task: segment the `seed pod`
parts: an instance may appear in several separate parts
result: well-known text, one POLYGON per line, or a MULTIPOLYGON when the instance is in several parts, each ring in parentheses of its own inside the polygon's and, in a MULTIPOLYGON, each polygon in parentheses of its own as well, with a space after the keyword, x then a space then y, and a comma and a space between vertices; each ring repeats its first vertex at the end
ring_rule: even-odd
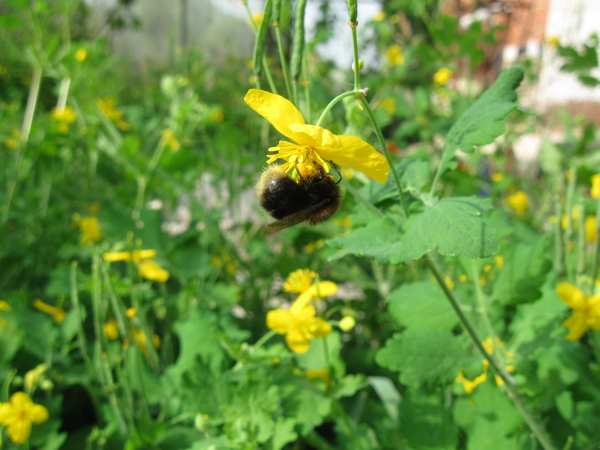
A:
POLYGON ((349 15, 350 20, 349 18, 350 23, 357 23, 357 17, 358 11, 357 0, 347 0, 347 4, 349 15))
POLYGON ((296 4, 294 31, 291 62, 291 73, 292 81, 296 83, 298 82, 300 76, 302 65, 305 37, 304 19, 307 0, 298 0, 296 4))
POLYGON ((262 64, 264 55, 267 32, 271 21, 272 5, 273 0, 266 0, 262 20, 259 27, 256 40, 253 57, 253 69, 254 75, 258 78, 260 78, 262 71, 262 64))

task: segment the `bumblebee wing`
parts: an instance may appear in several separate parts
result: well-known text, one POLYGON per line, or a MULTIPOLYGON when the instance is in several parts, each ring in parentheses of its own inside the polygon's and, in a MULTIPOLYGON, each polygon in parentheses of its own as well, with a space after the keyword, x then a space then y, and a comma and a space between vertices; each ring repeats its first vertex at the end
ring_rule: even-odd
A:
POLYGON ((262 231, 265 234, 270 234, 284 229, 300 223, 307 220, 311 214, 313 212, 323 206, 329 199, 326 199, 308 208, 303 210, 287 216, 281 219, 266 225, 262 231))

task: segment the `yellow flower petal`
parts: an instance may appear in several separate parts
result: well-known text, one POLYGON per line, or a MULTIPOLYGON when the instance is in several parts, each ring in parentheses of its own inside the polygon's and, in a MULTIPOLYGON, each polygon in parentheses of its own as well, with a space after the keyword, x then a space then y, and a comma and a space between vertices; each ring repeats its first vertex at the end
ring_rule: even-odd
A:
POLYGON ((338 165, 358 170, 375 180, 381 183, 386 183, 390 167, 386 158, 373 147, 363 140, 355 136, 347 135, 338 135, 343 147, 336 152, 332 153, 328 150, 324 149, 320 154, 326 159, 328 159, 338 165))
POLYGON ((293 352, 298 353, 305 353, 309 348, 309 342, 308 337, 304 334, 300 328, 294 328, 287 333, 285 339, 288 346, 293 352))
POLYGON ((562 325, 569 328, 569 333, 566 339, 569 340, 576 340, 580 339, 584 335, 588 328, 585 312, 576 311, 571 317, 563 322, 562 325))
POLYGON ((288 311, 281 309, 273 310, 267 313, 266 322, 268 328, 273 330, 279 334, 286 334, 293 325, 293 318, 292 314, 288 311))
POLYGON ((310 337, 316 337, 314 338, 324 337, 330 334, 332 329, 330 324, 325 320, 321 318, 313 318, 312 320, 308 321, 307 326, 308 330, 310 333, 310 337))
POLYGON ((321 298, 329 296, 334 294, 338 291, 338 286, 334 283, 330 281, 322 281, 317 284, 311 286, 301 294, 298 297, 290 309, 292 311, 298 311, 303 308, 313 299, 318 297, 321 298))
POLYGON ((16 444, 22 444, 27 441, 31 433, 31 429, 32 425, 30 421, 23 420, 19 420, 9 425, 8 430, 8 436, 11 441, 16 444))
POLYGON ((110 262, 119 261, 131 261, 137 262, 143 259, 151 258, 156 256, 156 250, 137 250, 131 252, 127 251, 123 252, 109 252, 103 254, 103 259, 110 262))
POLYGON ((162 282, 166 282, 170 278, 170 273, 162 268, 159 264, 151 260, 145 260, 140 262, 139 267, 139 272, 142 277, 152 281, 162 282))
POLYGON ((66 315, 65 311, 61 309, 47 304, 38 299, 33 301, 33 306, 39 310, 44 312, 53 316, 55 322, 59 324, 63 321, 66 315))
POLYGON ((303 117, 299 110, 288 100, 281 96, 264 91, 255 89, 250 89, 244 98, 245 103, 266 119, 283 135, 295 141, 295 133, 291 132, 289 126, 295 124, 304 124, 305 122, 303 117))
POLYGON ((314 272, 308 269, 298 269, 288 275, 283 285, 283 290, 286 292, 295 292, 300 293, 306 290, 312 285, 312 281, 317 277, 317 273, 314 272))
POLYGON ((586 299, 585 295, 582 290, 575 286, 569 283, 563 282, 558 285, 556 289, 556 293, 560 299, 570 307, 575 310, 581 309, 585 307, 586 303, 586 299))

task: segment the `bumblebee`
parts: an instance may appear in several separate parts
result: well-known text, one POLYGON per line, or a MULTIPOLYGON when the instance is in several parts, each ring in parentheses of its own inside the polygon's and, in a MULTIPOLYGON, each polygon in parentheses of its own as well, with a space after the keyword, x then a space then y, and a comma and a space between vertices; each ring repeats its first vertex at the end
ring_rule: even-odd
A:
POLYGON ((263 230, 265 234, 273 233, 305 221, 312 225, 327 221, 339 208, 342 200, 340 188, 332 178, 328 176, 320 165, 316 164, 317 176, 300 177, 297 181, 293 179, 278 165, 270 166, 264 171, 256 185, 256 191, 260 206, 277 220, 265 226, 263 230))

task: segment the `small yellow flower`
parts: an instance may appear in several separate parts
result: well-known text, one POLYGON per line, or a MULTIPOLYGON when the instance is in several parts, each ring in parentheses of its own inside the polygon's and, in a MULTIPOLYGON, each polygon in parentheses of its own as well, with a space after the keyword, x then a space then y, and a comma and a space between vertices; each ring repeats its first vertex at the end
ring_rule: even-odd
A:
MULTIPOLYGON (((573 207, 571 215, 572 223, 572 227, 574 230, 578 230, 579 226, 579 215, 580 209, 577 207, 573 207)), ((564 231, 568 228, 568 216, 564 214, 561 218, 561 226, 564 231)))
POLYGON ((492 181, 497 183, 498 182, 502 181, 504 178, 504 174, 503 174, 499 172, 495 172, 491 177, 492 181))
POLYGON ((144 259, 152 258, 156 256, 156 251, 148 249, 149 250, 141 250, 118 252, 109 252, 103 254, 103 259, 110 262, 119 261, 132 261, 136 263, 144 259))
POLYGON ((26 391, 30 392, 39 384, 48 368, 46 364, 40 364, 35 368, 29 371, 25 374, 24 381, 24 386, 26 391))
POLYGON ((131 126, 122 119, 123 113, 115 107, 115 101, 114 97, 108 97, 104 99, 97 99, 96 103, 102 114, 112 121, 119 128, 124 131, 131 131, 131 126))
POLYGON ((308 269, 298 269, 288 275, 283 285, 283 290, 286 292, 292 292, 301 293, 307 290, 311 286, 313 282, 318 276, 318 274, 308 269))
POLYGON ((591 191, 590 193, 592 198, 597 199, 600 197, 600 174, 597 174, 593 176, 592 175, 591 180, 592 184, 591 191))
POLYGON ((445 68, 441 68, 434 74, 433 78, 434 82, 438 84, 439 85, 446 85, 448 81, 449 81, 453 74, 453 73, 450 69, 443 67, 445 68))
POLYGON ((597 242, 597 234, 596 217, 591 215, 586 217, 584 226, 585 228, 586 241, 589 243, 597 242))
POLYGON ((36 298, 33 303, 34 307, 41 311, 49 314, 53 316, 55 322, 59 324, 63 321, 66 315, 65 311, 61 309, 47 304, 36 298))
POLYGON ((105 336, 110 340, 114 340, 118 338, 119 335, 118 324, 117 320, 113 319, 112 319, 104 323, 103 327, 105 336))
POLYGON ((524 191, 518 191, 511 195, 506 199, 506 203, 515 211, 517 215, 523 215, 527 209, 528 205, 528 198, 524 191))
POLYGON ((100 230, 98 219, 97 217, 81 217, 78 224, 81 232, 80 240, 80 244, 83 245, 100 240, 102 237, 100 230))
POLYGON ((72 123, 76 120, 76 115, 72 108, 68 105, 61 109, 53 108, 51 112, 51 116, 56 120, 68 123, 72 123))
POLYGON ((405 59, 402 53, 401 47, 397 45, 394 45, 385 50, 385 53, 387 64, 389 67, 401 65, 404 63, 405 59))
POLYGON ((355 169, 382 183, 386 182, 389 169, 389 164, 384 156, 376 150, 369 144, 356 136, 346 135, 335 135, 328 130, 318 126, 305 124, 304 118, 298 109, 288 100, 280 96, 262 90, 250 89, 244 98, 247 104, 266 119, 283 135, 297 143, 279 141, 278 145, 268 150, 275 153, 268 158, 268 165, 279 159, 287 161, 281 167, 287 173, 295 167, 304 177, 319 174, 315 164, 319 164, 327 174, 331 170, 331 165, 328 161, 332 162, 338 165, 355 169))
POLYGON ((355 326, 356 325, 356 321, 354 317, 350 316, 345 316, 339 321, 339 325, 340 329, 346 332, 351 331, 355 326))
POLYGON ((151 260, 142 260, 139 265, 139 272, 142 277, 152 281, 162 282, 166 282, 170 278, 170 273, 164 269, 158 264, 151 260))
POLYGON ((498 269, 502 269, 504 261, 502 255, 497 255, 493 257, 495 258, 496 265, 498 269))
POLYGON ((80 62, 83 62, 87 57, 87 50, 83 48, 79 48, 76 52, 75 55, 75 59, 80 62))
POLYGON ((452 290, 454 289, 455 285, 454 281, 448 276, 447 277, 446 275, 444 280, 449 289, 452 290))
POLYGON ((330 383, 329 369, 313 369, 311 370, 306 370, 305 375, 308 380, 317 379, 322 379, 328 387, 330 383))
POLYGON ((11 441, 16 444, 22 444, 27 441, 31 433, 32 424, 39 424, 45 422, 49 416, 48 410, 44 406, 35 404, 27 394, 23 392, 16 392, 10 398, 9 402, 0 404, 0 424, 8 427, 8 436, 11 441))
POLYGON ((161 138, 163 145, 164 145, 170 148, 171 150, 176 151, 180 149, 180 144, 174 133, 171 129, 168 128, 161 131, 162 138, 161 138))
POLYGON ((547 43, 552 47, 556 48, 560 45, 560 41, 558 36, 549 36, 546 40, 547 43))
POLYGON ((457 278, 462 282, 466 282, 468 278, 466 274, 462 274, 457 278))
POLYGON ((386 17, 386 16, 385 12, 381 11, 376 14, 375 15, 373 18, 374 21, 381 21, 385 19, 386 17))
POLYGON ((485 371, 480 375, 471 381, 466 378, 462 370, 461 371, 455 381, 463 384, 465 392, 469 394, 480 384, 486 380, 487 376, 487 372, 485 371))
MULTIPOLYGON (((134 342, 139 346, 142 351, 146 354, 148 350, 147 347, 148 340, 146 334, 142 331, 135 328, 131 330, 131 334, 134 342)), ((152 337, 152 345, 156 348, 160 348, 161 343, 159 335, 154 334, 152 337)))
POLYGON ((137 314, 137 310, 134 308, 128 308, 126 311, 126 315, 128 318, 132 318, 136 316, 137 314))
POLYGON ((2 300, 0 300, 0 311, 11 311, 11 307, 10 306, 6 301, 2 300))
POLYGON ((260 27, 264 14, 261 12, 259 12, 252 15, 252 20, 256 28, 260 27))
POLYGON ((564 321, 562 325, 569 329, 569 333, 566 340, 579 340, 590 328, 600 332, 600 293, 588 298, 581 289, 569 283, 564 282, 557 285, 556 292, 558 297, 574 311, 570 318, 564 321))

